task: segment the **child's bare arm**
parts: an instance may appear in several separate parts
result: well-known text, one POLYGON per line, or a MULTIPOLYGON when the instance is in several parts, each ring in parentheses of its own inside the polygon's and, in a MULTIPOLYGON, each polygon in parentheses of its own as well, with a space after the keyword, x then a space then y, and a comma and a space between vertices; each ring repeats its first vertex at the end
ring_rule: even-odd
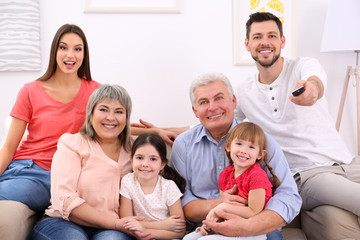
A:
POLYGON ((263 188, 259 188, 251 190, 250 189, 248 200, 248 207, 250 211, 250 215, 249 217, 253 216, 257 214, 263 210, 265 205, 265 200, 266 190, 263 188))
POLYGON ((186 225, 180 199, 178 199, 173 205, 169 207, 170 217, 164 220, 160 221, 152 221, 144 222, 146 221, 141 222, 142 226, 149 232, 156 236, 157 239, 162 239, 166 238, 168 239, 177 238, 181 238, 185 235, 186 225))
POLYGON ((226 212, 230 213, 235 214, 244 218, 249 218, 257 214, 263 210, 265 201, 265 189, 260 188, 249 191, 249 195, 248 202, 248 206, 242 206, 226 203, 222 203, 217 206, 211 211, 209 213, 206 219, 206 220, 213 221, 216 219, 213 213, 215 209, 216 210, 223 210, 226 212))
POLYGON ((119 212, 120 218, 122 218, 128 216, 134 216, 133 211, 133 207, 132 200, 125 197, 121 195, 120 200, 120 205, 119 212))

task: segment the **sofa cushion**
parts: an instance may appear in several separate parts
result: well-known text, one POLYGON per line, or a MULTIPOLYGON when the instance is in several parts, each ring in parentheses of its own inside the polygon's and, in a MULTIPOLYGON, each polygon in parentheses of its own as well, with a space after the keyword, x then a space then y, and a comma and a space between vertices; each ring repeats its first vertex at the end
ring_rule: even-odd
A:
POLYGON ((12 240, 27 239, 27 237, 31 231, 36 221, 36 213, 33 211, 26 205, 20 202, 12 201, 0 200, 0 239, 12 240))
POLYGON ((281 231, 282 235, 284 240, 305 240, 307 239, 303 231, 299 228, 292 228, 286 227, 288 228, 283 228, 281 231))
POLYGON ((360 239, 360 229, 358 219, 356 215, 350 212, 340 208, 328 205, 323 205, 313 209, 309 211, 302 210, 301 215, 301 225, 304 232, 307 238, 313 240, 325 240, 356 239, 360 239))

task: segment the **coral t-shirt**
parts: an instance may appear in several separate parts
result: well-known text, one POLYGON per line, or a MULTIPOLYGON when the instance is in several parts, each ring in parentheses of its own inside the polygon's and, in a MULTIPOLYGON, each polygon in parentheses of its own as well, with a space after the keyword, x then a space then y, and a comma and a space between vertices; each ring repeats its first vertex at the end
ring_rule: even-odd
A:
POLYGON ((27 139, 23 141, 15 153, 14 160, 25 159, 32 159, 38 166, 50 171, 52 158, 56 150, 58 140, 63 133, 77 133, 85 120, 86 107, 89 98, 93 91, 102 84, 95 81, 82 79, 81 88, 73 100, 67 103, 62 103, 55 100, 48 95, 41 84, 40 80, 33 81, 24 85, 19 92, 17 98, 10 115, 25 121, 28 123, 27 128, 28 132, 27 139))

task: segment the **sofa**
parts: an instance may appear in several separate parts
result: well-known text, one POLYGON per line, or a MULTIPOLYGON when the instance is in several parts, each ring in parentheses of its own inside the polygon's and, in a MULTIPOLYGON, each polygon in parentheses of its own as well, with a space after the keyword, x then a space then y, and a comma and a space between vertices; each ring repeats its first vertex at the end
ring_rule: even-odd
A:
POLYGON ((0 207, 0 240, 23 240, 27 239, 38 217, 35 212, 31 210, 28 206, 22 203, 14 201, 3 201, 0 207), (11 231, 13 228, 21 230, 16 232, 11 231), (17 221, 17 219, 21 219, 21 222, 17 221), (13 210, 16 209, 16 211, 13 210))
MULTIPOLYGON (((11 201, 5 201, 4 200, 5 204, 0 205, 1 216, 7 216, 5 217, 0 217, 0 240, 23 240, 27 239, 35 223, 40 216, 37 216, 34 211, 30 210, 26 205, 19 202, 11 201), (15 235, 9 233, 9 228, 15 228, 20 229, 15 235), (15 212, 9 212, 10 207, 12 209, 16 208, 18 210, 15 212), (14 219, 22 219, 22 222, 11 221, 14 219), (5 226, 2 230, 1 226, 5 226)), ((285 240, 306 240, 305 233, 301 230, 300 215, 290 224, 282 229, 282 233, 285 240)))
MULTIPOLYGON (((356 240, 360 239, 360 236, 357 236, 354 230, 360 230, 360 229, 352 229, 342 223, 347 222, 347 220, 358 222, 357 216, 347 211, 328 205, 322 205, 310 211, 306 211, 302 210, 300 214, 289 224, 281 229, 284 240, 336 240, 345 239, 349 240, 351 239, 356 240), (314 229, 314 225, 320 226, 320 228, 314 229), (327 228, 324 226, 332 226, 327 228)), ((21 229, 16 235, 10 236, 6 229, 0 229, 0 240, 22 240, 26 239, 35 223, 40 216, 36 216, 35 212, 31 210, 25 205, 21 203, 7 200, 5 205, 4 203, 0 209, 1 216, 8 216, 5 218, 1 217, 0 219, 5 220, 8 227, 15 227, 21 229), (19 216, 24 221, 20 222, 14 222, 10 220, 15 216, 19 216), (17 212, 10 212, 6 210, 10 207, 16 206, 17 212)), ((4 226, 2 222, 0 226, 4 226)))
MULTIPOLYGON (((299 215, 289 224, 282 228, 282 233, 285 240, 289 239, 328 240, 360 240, 360 228, 359 224, 360 220, 357 215, 343 209, 329 205, 322 205, 309 211, 302 209, 299 215)), ((360 158, 358 155, 352 163, 360 162, 360 158)))
MULTIPOLYGON (((360 230, 358 217, 354 214, 348 211, 329 205, 323 205, 308 211, 302 209, 299 215, 289 224, 283 227, 281 230, 284 240, 360 240, 360 230), (349 222, 353 222, 352 226, 345 224, 349 222)), ((22 240, 27 239, 36 221, 41 217, 31 210, 25 205, 19 202, 9 201, 4 201, 5 203, 0 206, 0 240, 22 240), (10 235, 7 230, 14 227, 21 230, 15 235, 10 235), (17 212, 10 212, 8 207, 12 207, 16 206, 17 212), (21 223, 12 221, 14 217, 22 219, 21 223), (6 226, 2 230, 1 226, 6 226)), ((171 149, 170 145, 168 145, 168 156, 169 156, 171 149)), ((360 161, 360 156, 355 161, 360 161)))
POLYGON ((360 230, 358 222, 358 217, 354 214, 348 211, 329 205, 323 205, 313 209, 310 211, 301 210, 301 213, 289 224, 282 228, 281 232, 285 240, 333 240, 359 240, 360 238, 359 234, 360 230), (357 223, 357 228, 354 228, 346 224, 348 222, 353 222, 355 226, 357 223))

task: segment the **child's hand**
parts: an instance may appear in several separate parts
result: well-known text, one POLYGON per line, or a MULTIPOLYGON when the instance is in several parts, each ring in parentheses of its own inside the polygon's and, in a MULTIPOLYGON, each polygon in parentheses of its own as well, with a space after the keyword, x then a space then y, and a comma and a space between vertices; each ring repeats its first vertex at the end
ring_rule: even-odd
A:
POLYGON ((136 239, 141 240, 156 240, 156 237, 152 234, 148 232, 146 232, 134 231, 133 234, 134 235, 136 239))
POLYGON ((206 220, 211 222, 215 222, 219 221, 219 217, 217 216, 216 215, 214 211, 216 210, 214 209, 213 209, 207 214, 206 219, 206 220))
POLYGON ((242 206, 247 205, 247 200, 235 194, 238 192, 237 185, 235 184, 232 189, 227 190, 223 192, 222 193, 219 198, 220 198, 223 203, 227 203, 231 204, 238 205, 242 206))
POLYGON ((170 217, 162 221, 164 225, 163 225, 165 230, 181 233, 179 232, 183 232, 186 228, 186 223, 184 219, 182 219, 178 216, 170 216, 170 217))
POLYGON ((218 205, 217 206, 210 210, 206 217, 206 220, 212 222, 216 222, 220 220, 220 219, 215 213, 215 211, 224 210, 226 205, 226 203, 222 203, 218 205))
POLYGON ((207 229, 206 225, 204 223, 201 227, 197 227, 195 231, 196 232, 202 231, 200 232, 204 235, 202 236, 205 236, 209 234, 207 233, 211 231, 211 229, 207 229))
POLYGON ((133 231, 137 231, 144 232, 145 230, 142 226, 140 222, 135 219, 127 219, 124 224, 123 227, 128 230, 133 231))

